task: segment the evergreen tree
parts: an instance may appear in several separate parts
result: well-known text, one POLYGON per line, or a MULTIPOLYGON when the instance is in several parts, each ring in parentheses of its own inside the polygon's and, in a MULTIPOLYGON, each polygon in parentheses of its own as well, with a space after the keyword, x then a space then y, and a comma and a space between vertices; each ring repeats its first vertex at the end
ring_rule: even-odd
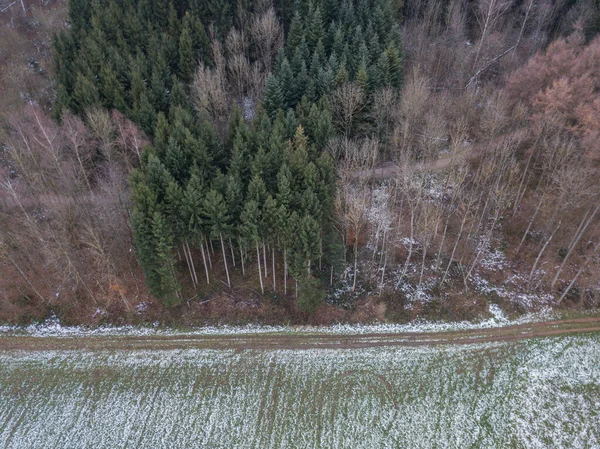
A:
POLYGON ((211 238, 219 238, 221 244, 223 260, 226 272, 228 286, 231 288, 231 284, 223 236, 229 233, 229 217, 227 209, 227 206, 221 193, 212 188, 206 195, 203 206, 203 211, 205 219, 206 220, 211 238))
POLYGON ((184 27, 179 40, 179 69, 180 75, 184 82, 190 82, 193 76, 196 66, 196 59, 194 55, 192 40, 190 32, 188 27, 184 27))
POLYGON ((313 51, 317 44, 324 36, 324 32, 323 19, 319 5, 314 8, 313 9, 311 4, 311 10, 308 18, 306 30, 306 40, 308 44, 310 51, 313 51))
POLYGON ((260 211, 258 203, 254 200, 250 199, 245 204, 241 214, 240 225, 240 234, 246 247, 249 248, 256 247, 257 261, 261 291, 264 295, 264 288, 261 268, 260 255, 258 247, 259 243, 259 229, 260 211))
POLYGON ((89 107, 100 103, 100 98, 97 86, 97 84, 93 82, 87 77, 80 73, 77 76, 73 93, 73 101, 74 107, 77 112, 81 113, 89 107))
POLYGON ((134 111, 133 113, 136 121, 142 128, 145 132, 151 135, 153 130, 156 118, 156 113, 154 108, 150 102, 145 92, 140 95, 140 100, 134 103, 134 111))
POLYGON ((286 43, 288 50, 288 54, 290 57, 293 55, 293 51, 299 46, 304 35, 302 20, 300 14, 297 9, 293 16, 289 30, 286 43))
POLYGON ((295 83, 294 76, 291 66, 287 58, 284 58, 278 76, 277 76, 282 95, 284 100, 283 105, 283 109, 295 107, 296 87, 295 83))
POLYGON ((275 76, 269 75, 266 81, 264 95, 263 105, 266 112, 272 117, 274 117, 278 110, 286 107, 285 98, 278 80, 275 76))
POLYGON ((153 295, 162 300, 168 305, 175 305, 180 299, 179 295, 180 287, 175 274, 175 264, 172 253, 173 247, 173 238, 167 222, 161 213, 157 211, 154 214, 152 224, 152 233, 155 250, 155 261, 153 283, 149 285, 150 290, 153 295))

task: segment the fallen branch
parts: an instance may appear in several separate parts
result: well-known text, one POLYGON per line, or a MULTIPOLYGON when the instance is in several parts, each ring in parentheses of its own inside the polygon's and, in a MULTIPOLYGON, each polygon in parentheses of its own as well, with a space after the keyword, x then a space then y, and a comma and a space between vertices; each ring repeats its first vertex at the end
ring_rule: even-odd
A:
POLYGON ((499 59, 507 54, 517 46, 515 45, 514 45, 487 62, 479 69, 476 72, 470 79, 466 86, 467 88, 478 78, 480 74, 495 62, 499 59))

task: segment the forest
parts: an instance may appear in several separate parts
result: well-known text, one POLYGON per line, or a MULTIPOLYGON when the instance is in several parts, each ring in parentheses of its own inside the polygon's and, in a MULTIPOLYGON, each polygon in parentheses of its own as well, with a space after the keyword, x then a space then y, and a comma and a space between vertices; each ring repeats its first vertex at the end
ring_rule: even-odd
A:
POLYGON ((303 0, 68 0, 0 1, 0 122, 0 322, 27 324, 54 314, 71 324, 134 323, 196 324, 209 323, 270 323, 402 322, 416 319, 457 320, 483 318, 494 303, 510 316, 544 308, 590 310, 600 306, 600 0, 303 0))

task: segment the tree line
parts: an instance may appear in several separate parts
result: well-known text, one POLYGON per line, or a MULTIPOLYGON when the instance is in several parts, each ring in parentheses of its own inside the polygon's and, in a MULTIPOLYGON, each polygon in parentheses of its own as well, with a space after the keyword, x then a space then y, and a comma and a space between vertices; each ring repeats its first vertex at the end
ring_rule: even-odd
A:
POLYGON ((170 304, 181 300, 181 283, 175 266, 177 255, 183 256, 194 289, 203 282, 210 285, 215 246, 219 247, 227 286, 231 287, 230 268, 239 266, 245 275, 248 258, 255 260, 262 293, 268 275, 274 290, 288 291, 288 275, 294 279, 300 302, 312 308, 323 296, 314 275, 325 263, 330 268, 342 258, 332 219, 336 180, 334 160, 325 148, 330 138, 339 133, 348 134, 355 126, 369 133, 369 116, 356 113, 367 106, 373 93, 384 87, 400 89, 403 75, 400 38, 390 3, 385 0, 330 2, 296 2, 284 47, 283 26, 272 7, 248 4, 237 9, 239 23, 231 28, 230 8, 217 11, 210 2, 170 2, 156 1, 70 2, 71 28, 56 38, 58 89, 57 112, 66 108, 79 114, 96 104, 120 110, 153 137, 153 144, 143 151, 140 167, 132 173, 132 224, 135 246, 150 292, 170 304), (276 258, 283 264, 283 286, 276 285, 276 258), (347 108, 340 118, 337 105, 347 108))

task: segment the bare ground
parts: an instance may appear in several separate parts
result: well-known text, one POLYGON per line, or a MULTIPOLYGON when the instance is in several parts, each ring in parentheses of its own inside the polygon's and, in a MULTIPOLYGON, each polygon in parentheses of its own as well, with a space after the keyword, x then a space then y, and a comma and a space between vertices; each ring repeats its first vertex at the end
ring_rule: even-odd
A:
POLYGON ((249 334, 227 335, 204 335, 184 334, 165 336, 96 336, 48 337, 13 335, 0 337, 0 351, 22 350, 26 351, 71 350, 101 351, 106 350, 177 350, 181 349, 250 350, 261 350, 350 349, 395 346, 432 346, 452 344, 472 344, 490 342, 509 341, 584 333, 595 333, 600 339, 600 317, 581 318, 522 324, 496 328, 438 332, 377 333, 348 335, 342 334, 249 334))

